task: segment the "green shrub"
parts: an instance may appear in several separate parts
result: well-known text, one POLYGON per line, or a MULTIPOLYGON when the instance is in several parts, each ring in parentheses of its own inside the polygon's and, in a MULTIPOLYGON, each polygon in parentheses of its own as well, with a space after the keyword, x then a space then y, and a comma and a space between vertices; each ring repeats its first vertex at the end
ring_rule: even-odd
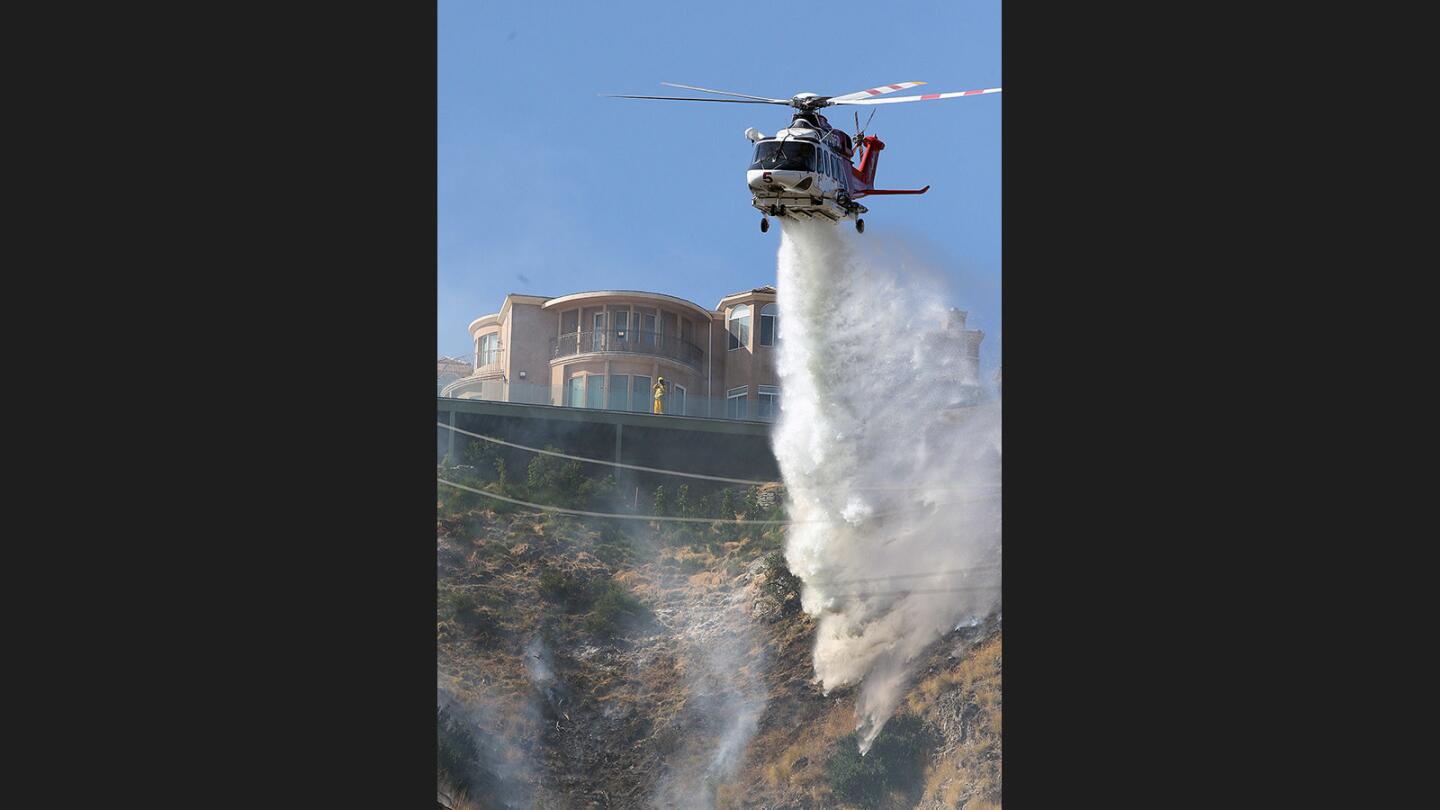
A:
POLYGON ((470 640, 483 647, 490 647, 499 642, 506 633, 502 622, 515 619, 514 607, 497 590, 486 588, 460 588, 443 586, 437 597, 437 614, 439 619, 450 619, 466 629, 470 640))
POLYGON ((594 556, 609 565, 616 566, 629 562, 634 558, 635 549, 629 536, 613 522, 608 522, 601 526, 599 535, 595 541, 593 550, 594 556))
POLYGON ((743 501, 743 513, 744 519, 750 520, 757 519, 759 514, 758 501, 758 487, 750 487, 745 493, 743 501))
POLYGON ((614 475, 608 475, 603 478, 587 478, 582 481, 578 491, 580 503, 587 506, 595 507, 612 505, 618 488, 614 475))
POLYGON ((526 488, 529 499, 561 507, 572 508, 579 505, 582 497, 581 488, 586 481, 580 461, 568 461, 557 457, 537 454, 527 467, 526 488))
POLYGON ((885 726, 866 755, 859 755, 857 734, 851 733, 837 742, 825 769, 828 782, 836 796, 846 802, 873 809, 898 798, 904 806, 913 806, 923 786, 925 762, 936 741, 917 716, 906 714, 893 717, 885 726))
POLYGON ((479 747, 472 732, 460 718, 454 716, 445 707, 437 707, 437 729, 438 733, 437 766, 439 774, 456 787, 464 790, 473 796, 485 795, 490 792, 495 783, 494 776, 482 765, 479 747))
POLYGON ((590 605, 590 583, 571 572, 558 570, 546 565, 542 565, 538 577, 538 587, 541 594, 549 599, 558 603, 569 612, 582 611, 590 605))
POLYGON ((465 463, 487 473, 495 468, 497 461, 501 461, 498 448, 487 442, 471 439, 462 452, 465 463))
MULTIPOLYGON (((444 484, 437 483, 437 491, 438 513, 439 517, 451 517, 469 512, 482 506, 484 502, 491 501, 482 496, 444 484)), ((453 473, 447 473, 447 480, 462 476, 453 476, 453 473)), ((461 480, 454 483, 465 483, 461 480)))
POLYGON ((790 571, 782 553, 773 550, 764 557, 761 570, 766 578, 761 590, 764 595, 778 605, 782 613, 792 613, 799 610, 799 597, 803 583, 790 571))
POLYGON ((594 597, 593 608, 584 623, 585 629, 594 634, 607 637, 616 635, 625 619, 639 619, 644 617, 647 611, 643 603, 622 586, 612 580, 606 579, 591 591, 594 597))

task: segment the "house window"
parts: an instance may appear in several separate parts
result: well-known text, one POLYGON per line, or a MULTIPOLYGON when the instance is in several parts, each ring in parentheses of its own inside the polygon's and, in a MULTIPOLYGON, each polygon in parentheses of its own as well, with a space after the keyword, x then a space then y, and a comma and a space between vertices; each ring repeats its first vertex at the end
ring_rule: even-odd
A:
POLYGON ((657 317, 655 311, 639 309, 636 313, 636 324, 640 333, 640 344, 645 347, 652 348, 656 346, 657 317))
POLYGON ((609 395, 608 408, 612 410, 628 410, 629 379, 627 375, 610 375, 609 380, 609 395))
POLYGON ((648 412, 652 409, 651 378, 646 375, 635 375, 630 378, 632 382, 631 393, 631 410, 639 412, 648 412))
POLYGON ((597 312, 593 315, 592 346, 592 351, 601 351, 606 350, 605 331, 605 312, 597 312))
POLYGON ((743 419, 747 417, 747 403, 748 387, 738 387, 727 391, 727 418, 736 419, 743 419))
POLYGON ((759 419, 770 421, 779 416, 780 392, 778 386, 760 385, 758 389, 757 415, 759 419))
POLYGON ((776 303, 768 303, 761 307, 759 321, 759 344, 765 346, 773 346, 777 337, 778 311, 776 303))
POLYGON ((479 343, 477 361, 477 367, 483 367, 496 363, 498 359, 499 333, 493 333, 479 337, 479 343))
POLYGON ((727 326, 729 334, 728 343, 728 349, 733 350, 749 345, 750 319, 751 310, 749 305, 741 305, 731 309, 727 326))
POLYGON ((570 378, 569 389, 569 393, 566 404, 571 407, 584 407, 584 380, 583 376, 574 376, 570 378))
POLYGON ((627 342, 630 338, 629 331, 629 310, 612 310, 611 314, 613 334, 611 337, 612 341, 612 346, 615 350, 624 351, 628 350, 627 342))
POLYGON ((668 398, 666 406, 666 412, 681 415, 687 415, 686 404, 686 389, 678 384, 672 386, 668 398))
POLYGON ((586 375, 586 388, 587 398, 586 407, 596 409, 600 409, 604 407, 604 375, 586 375))

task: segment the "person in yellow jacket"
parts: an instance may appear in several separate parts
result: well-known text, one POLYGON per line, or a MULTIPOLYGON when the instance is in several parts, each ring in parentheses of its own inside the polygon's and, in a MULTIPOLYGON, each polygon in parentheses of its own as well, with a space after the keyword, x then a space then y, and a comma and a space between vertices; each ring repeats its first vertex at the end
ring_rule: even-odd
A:
POLYGON ((666 385, 663 377, 658 377, 656 383, 652 386, 653 410, 653 414, 663 414, 663 400, 666 390, 666 385))

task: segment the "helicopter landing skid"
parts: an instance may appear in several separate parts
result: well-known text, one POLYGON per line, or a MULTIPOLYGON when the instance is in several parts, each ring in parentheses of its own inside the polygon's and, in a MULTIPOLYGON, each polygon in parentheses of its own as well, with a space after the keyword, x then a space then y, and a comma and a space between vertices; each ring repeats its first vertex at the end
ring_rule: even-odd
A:
POLYGON ((837 222, 847 217, 856 217, 869 211, 866 207, 852 201, 847 205, 843 205, 832 198, 801 195, 778 195, 780 196, 752 197, 752 206, 767 216, 781 218, 785 217, 813 219, 822 218, 837 222))

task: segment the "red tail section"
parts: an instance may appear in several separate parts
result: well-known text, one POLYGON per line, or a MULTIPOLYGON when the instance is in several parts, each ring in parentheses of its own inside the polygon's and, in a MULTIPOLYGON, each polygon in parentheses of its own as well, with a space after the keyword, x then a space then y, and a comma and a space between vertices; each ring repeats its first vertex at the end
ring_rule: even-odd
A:
POLYGON ((859 166, 852 170, 856 178, 867 189, 873 186, 878 162, 878 153, 884 149, 884 145, 877 136, 869 135, 862 140, 863 149, 859 166))
POLYGON ((852 195, 856 199, 871 195, 889 195, 922 194, 929 190, 929 186, 915 190, 882 190, 873 188, 878 161, 878 153, 886 147, 876 136, 870 135, 863 139, 863 149, 859 166, 852 170, 855 177, 863 186, 852 195))

